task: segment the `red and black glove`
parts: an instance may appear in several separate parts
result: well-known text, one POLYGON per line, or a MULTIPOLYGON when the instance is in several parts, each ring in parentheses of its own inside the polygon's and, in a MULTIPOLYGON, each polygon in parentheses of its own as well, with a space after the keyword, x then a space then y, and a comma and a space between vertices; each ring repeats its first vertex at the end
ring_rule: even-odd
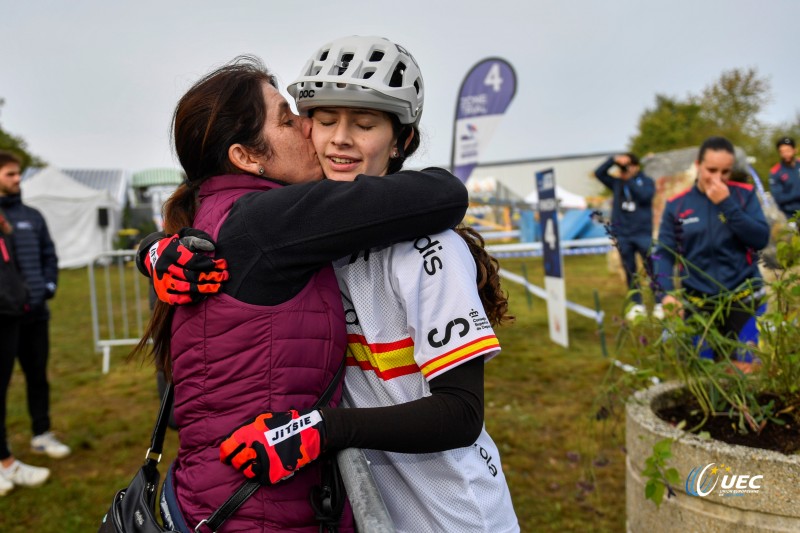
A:
POLYGON ((243 426, 232 433, 220 446, 220 459, 223 463, 231 465, 250 479, 254 479, 263 485, 276 483, 291 476, 299 469, 317 459, 322 451, 325 435, 325 424, 319 410, 302 411, 290 410, 289 412, 273 413, 269 412, 258 416, 254 421, 243 426))
POLYGON ((142 260, 143 265, 150 276, 158 298, 165 303, 182 305, 201 301, 210 294, 219 292, 221 283, 229 279, 226 260, 222 259, 213 259, 203 253, 197 253, 193 250, 213 251, 213 242, 210 236, 204 232, 191 228, 183 228, 176 234, 159 240, 150 246, 142 260))

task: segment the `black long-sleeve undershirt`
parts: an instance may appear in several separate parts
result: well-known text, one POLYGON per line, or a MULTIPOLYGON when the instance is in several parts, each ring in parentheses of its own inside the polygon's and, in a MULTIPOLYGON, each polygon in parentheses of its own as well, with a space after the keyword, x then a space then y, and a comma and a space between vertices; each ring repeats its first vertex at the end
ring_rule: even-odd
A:
POLYGON ((478 437, 483 426, 484 402, 484 361, 482 357, 477 357, 450 370, 442 375, 430 380, 431 395, 414 401, 389 407, 367 408, 321 408, 326 428, 326 449, 333 450, 355 447, 406 453, 430 453, 471 445, 478 437))
MULTIPOLYGON (((266 191, 249 193, 237 200, 219 231, 215 256, 226 258, 231 278, 223 286, 223 292, 243 302, 258 305, 276 305, 287 301, 299 293, 315 272, 335 259, 372 247, 383 246, 451 228, 460 222, 468 205, 468 195, 462 183, 449 172, 438 168, 427 168, 421 171, 404 171, 381 177, 359 175, 352 183, 327 180, 286 186, 266 191)), ((150 245, 161 236, 152 234, 140 243, 137 264, 146 275, 141 262, 150 245)))

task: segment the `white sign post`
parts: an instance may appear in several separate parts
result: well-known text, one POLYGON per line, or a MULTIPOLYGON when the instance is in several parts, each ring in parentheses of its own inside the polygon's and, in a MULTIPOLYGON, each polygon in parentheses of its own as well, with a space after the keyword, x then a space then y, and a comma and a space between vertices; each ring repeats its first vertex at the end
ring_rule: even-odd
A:
POLYGON ((538 195, 538 208, 540 224, 543 229, 542 245, 545 275, 545 288, 547 295, 547 302, 550 338, 557 344, 568 347, 567 311, 563 267, 558 226, 558 207, 555 192, 555 180, 553 168, 536 173, 536 183, 538 195))

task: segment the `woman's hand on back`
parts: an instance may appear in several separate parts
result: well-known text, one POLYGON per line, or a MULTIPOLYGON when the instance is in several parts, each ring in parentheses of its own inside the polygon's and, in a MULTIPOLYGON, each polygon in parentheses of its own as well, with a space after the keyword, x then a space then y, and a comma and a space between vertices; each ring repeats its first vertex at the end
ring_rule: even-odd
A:
POLYGON ((157 240, 147 250, 146 255, 140 255, 141 263, 150 277, 157 296, 162 301, 171 305, 180 305, 197 303, 205 299, 208 295, 218 293, 223 282, 229 279, 226 260, 222 259, 213 259, 206 254, 214 250, 214 242, 209 234, 193 228, 183 228, 177 234, 157 240))

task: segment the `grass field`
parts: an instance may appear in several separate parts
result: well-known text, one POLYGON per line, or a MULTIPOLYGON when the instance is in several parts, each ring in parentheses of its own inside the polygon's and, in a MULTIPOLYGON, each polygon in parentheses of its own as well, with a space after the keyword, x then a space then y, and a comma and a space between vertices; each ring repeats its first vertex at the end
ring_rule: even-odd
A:
MULTIPOLYGON (((530 305, 521 287, 505 282, 517 324, 497 330, 504 352, 487 366, 486 389, 486 426, 501 450, 504 468, 523 532, 615 532, 624 530, 624 440, 621 426, 595 424, 593 405, 609 363, 603 356, 596 322, 573 313, 569 314, 570 348, 563 348, 549 341, 545 302, 534 298, 530 305)), ((115 491, 127 483, 144 458, 159 400, 153 368, 139 362, 125 363, 128 348, 114 348, 110 374, 101 374, 101 355, 93 350, 87 271, 83 269, 62 271, 58 295, 52 303, 50 374, 53 428, 73 450, 72 456, 59 461, 32 455, 29 451, 30 425, 25 405, 24 380, 18 367, 9 392, 8 431, 12 448, 21 460, 50 467, 53 475, 44 486, 34 489, 18 488, 0 499, 0 533, 94 532, 115 491)), ((604 324, 609 350, 613 352, 616 317, 620 316, 625 290, 617 276, 608 272, 604 256, 565 257, 568 299, 593 308, 595 289, 606 316, 604 324)), ((525 271, 531 283, 543 285, 541 260, 502 260, 502 267, 520 275, 525 271)), ((177 434, 169 431, 164 462, 171 460, 177 445, 177 434)))

